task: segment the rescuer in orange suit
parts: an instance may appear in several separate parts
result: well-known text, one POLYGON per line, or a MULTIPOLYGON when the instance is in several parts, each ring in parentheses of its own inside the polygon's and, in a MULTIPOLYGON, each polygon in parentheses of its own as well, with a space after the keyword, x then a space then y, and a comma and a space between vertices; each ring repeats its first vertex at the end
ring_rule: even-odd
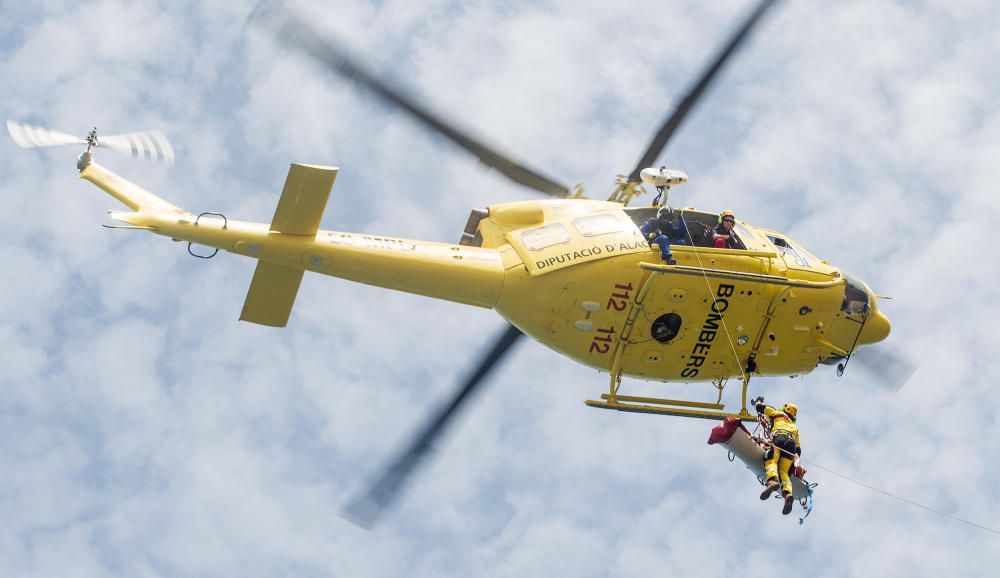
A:
POLYGON ((764 466, 766 478, 766 486, 760 496, 761 500, 767 500, 779 487, 779 478, 784 502, 782 514, 786 515, 790 513, 794 501, 789 473, 792 468, 798 469, 800 465, 801 446, 796 422, 797 408, 793 403, 786 403, 780 411, 764 404, 762 398, 758 398, 755 405, 757 413, 766 415, 771 421, 771 446, 764 455, 764 466))

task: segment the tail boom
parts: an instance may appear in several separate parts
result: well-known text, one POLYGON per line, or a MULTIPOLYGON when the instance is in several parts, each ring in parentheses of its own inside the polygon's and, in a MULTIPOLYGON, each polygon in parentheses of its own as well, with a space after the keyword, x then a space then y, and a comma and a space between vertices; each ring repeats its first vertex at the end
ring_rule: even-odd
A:
POLYGON ((282 290, 273 289, 265 293, 265 302, 271 301, 257 320, 250 305, 251 296, 260 304, 259 296, 249 295, 242 315, 246 320, 271 325, 283 325, 292 304, 288 301, 286 313, 273 299, 293 299, 298 284, 291 282, 297 271, 310 271, 370 285, 486 308, 493 308, 499 300, 505 273, 505 266, 500 252, 492 249, 332 231, 319 230, 313 235, 283 233, 264 223, 198 217, 175 206, 93 162, 83 170, 80 176, 100 187, 136 212, 112 212, 115 218, 173 239, 217 248, 283 267, 262 272, 261 279, 275 280, 275 271, 285 271, 289 277, 282 290))
POLYGON ((111 195, 127 206, 135 211, 148 210, 176 214, 188 214, 187 212, 171 204, 159 197, 137 185, 112 172, 95 162, 90 162, 80 172, 79 177, 91 182, 111 195))

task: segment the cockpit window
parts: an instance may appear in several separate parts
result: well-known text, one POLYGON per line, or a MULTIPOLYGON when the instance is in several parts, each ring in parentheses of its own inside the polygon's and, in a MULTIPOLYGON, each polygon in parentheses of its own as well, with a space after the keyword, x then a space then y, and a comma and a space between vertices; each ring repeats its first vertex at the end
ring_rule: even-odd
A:
POLYGON ((733 226, 736 234, 736 248, 746 250, 751 249, 751 246, 757 242, 756 235, 748 228, 736 221, 733 226))
POLYGON ((555 245, 570 242, 571 236, 567 228, 562 223, 555 223, 521 232, 520 237, 526 248, 533 251, 541 250, 555 245))
POLYGON ((749 229, 741 224, 737 222, 733 224, 737 234, 737 235, 744 244, 751 242, 756 240, 756 235, 749 229))
POLYGON ((867 291, 863 284, 849 276, 845 275, 845 293, 842 304, 841 311, 850 315, 859 314, 866 314, 869 309, 869 296, 867 291))
POLYGON ((614 215, 608 214, 600 214, 598 215, 585 216, 573 220, 573 224, 582 236, 589 237, 601 235, 610 233, 619 232, 624 228, 621 223, 614 215))
POLYGON ((795 249, 798 255, 799 255, 808 262, 810 267, 815 262, 821 261, 813 255, 800 244, 793 240, 786 237, 787 244, 795 249))
POLYGON ((784 238, 773 235, 766 235, 772 243, 785 258, 787 263, 789 261, 795 265, 800 267, 811 268, 811 264, 804 254, 797 251, 793 244, 789 242, 784 238))

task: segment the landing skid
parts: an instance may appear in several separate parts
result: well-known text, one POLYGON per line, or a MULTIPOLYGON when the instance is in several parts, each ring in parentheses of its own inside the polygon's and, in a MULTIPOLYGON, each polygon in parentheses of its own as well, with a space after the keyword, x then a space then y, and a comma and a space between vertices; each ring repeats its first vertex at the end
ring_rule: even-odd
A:
POLYGON ((591 407, 629 412, 718 420, 730 417, 749 422, 757 422, 757 417, 748 413, 746 396, 750 375, 744 378, 742 392, 742 407, 739 413, 724 412, 725 405, 721 403, 722 392, 725 385, 724 381, 715 382, 715 385, 719 392, 719 397, 715 403, 695 401, 621 395, 617 393, 620 386, 620 373, 612 382, 611 391, 600 395, 602 401, 586 400, 585 404, 591 407))

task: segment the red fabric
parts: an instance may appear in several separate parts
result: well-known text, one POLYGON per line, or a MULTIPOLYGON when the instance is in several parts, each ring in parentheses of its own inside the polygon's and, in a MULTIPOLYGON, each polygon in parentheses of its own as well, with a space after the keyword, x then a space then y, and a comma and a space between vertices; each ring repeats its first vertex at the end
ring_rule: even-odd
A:
POLYGON ((714 246, 715 248, 726 249, 727 247, 727 239, 723 238, 715 238, 714 241, 714 246))
POLYGON ((722 423, 713 428, 707 442, 709 445, 728 442, 737 429, 743 429, 749 436, 749 433, 743 425, 740 419, 733 417, 726 417, 722 423))

